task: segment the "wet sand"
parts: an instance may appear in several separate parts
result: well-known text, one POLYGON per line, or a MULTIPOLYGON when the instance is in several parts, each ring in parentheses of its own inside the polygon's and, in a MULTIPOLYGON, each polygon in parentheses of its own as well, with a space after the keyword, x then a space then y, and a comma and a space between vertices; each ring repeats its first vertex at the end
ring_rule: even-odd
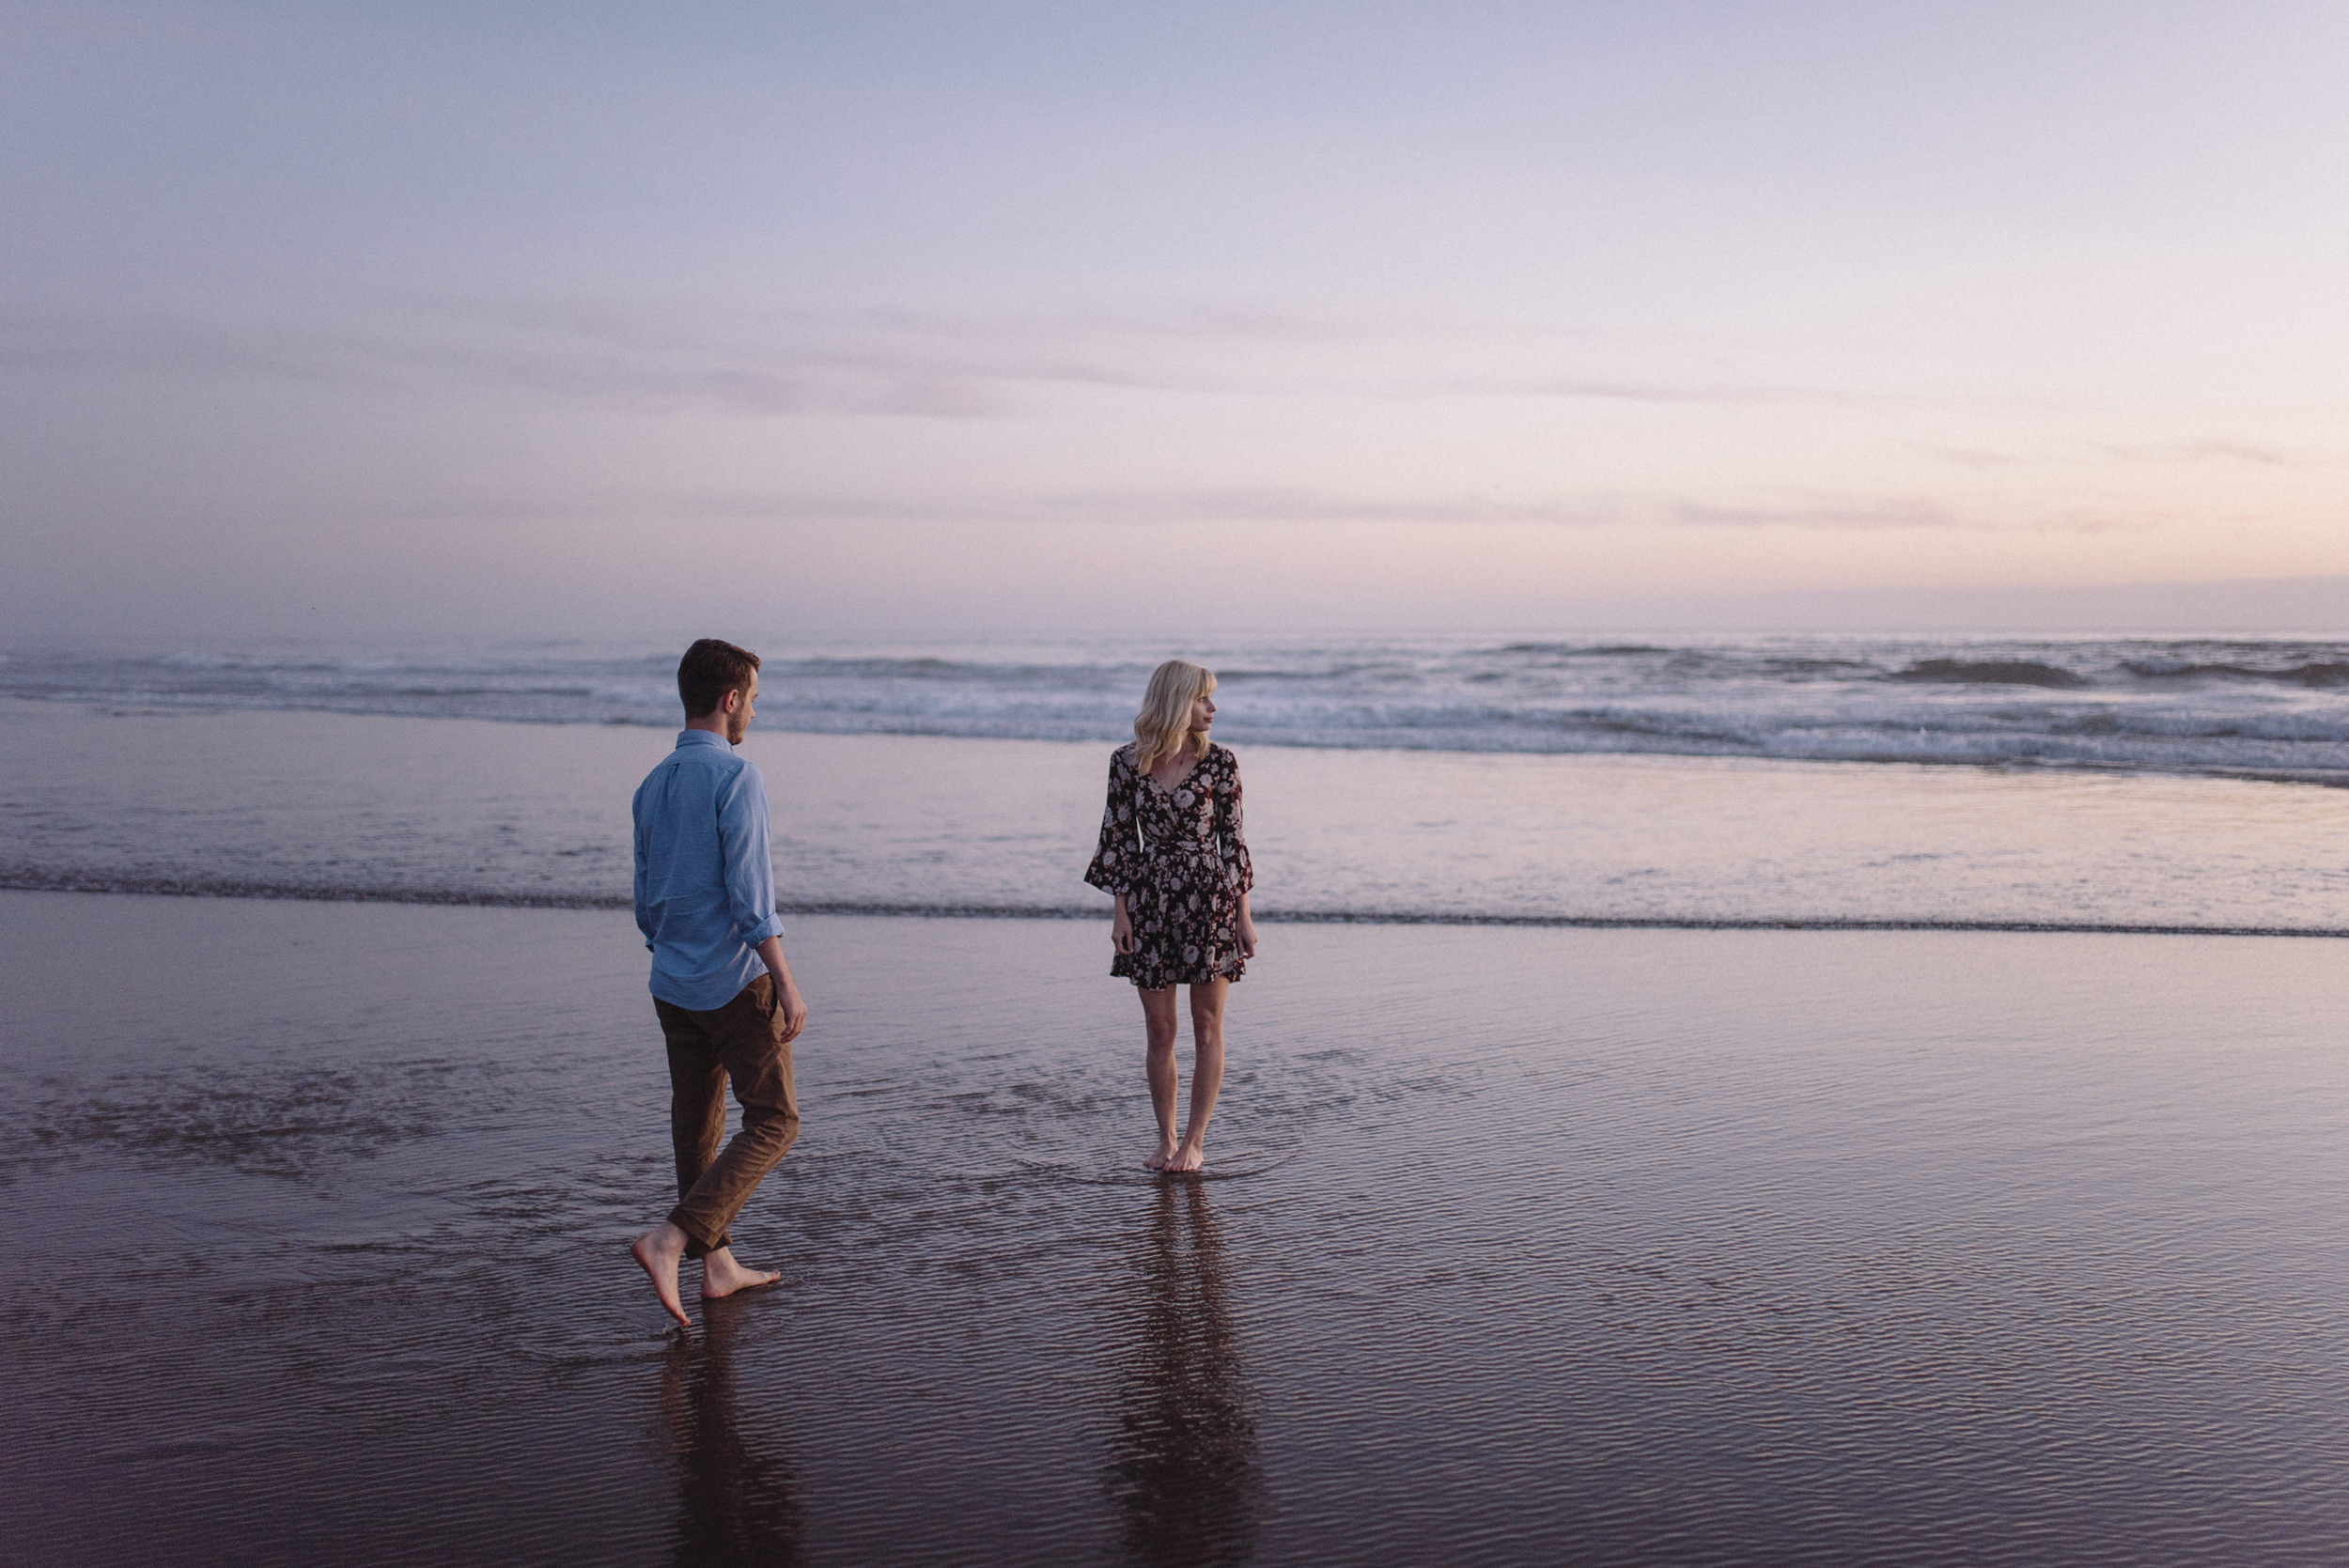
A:
POLYGON ((635 938, 625 914, 0 893, 0 1178, 8 1210, 0 1557, 14 1564, 389 1562, 2324 1562, 2349 1559, 2349 1069, 2339 1050, 2343 947, 2326 940, 2086 936, 1268 926, 1266 955, 1232 999, 1233 1067, 1209 1155, 1228 1178, 1181 1185, 1147 1177, 1138 1018, 1094 922, 799 917, 786 939, 817 1013, 798 1053, 806 1133, 736 1228, 744 1256, 785 1279, 674 1335, 621 1249, 666 1207, 665 1087, 635 938))

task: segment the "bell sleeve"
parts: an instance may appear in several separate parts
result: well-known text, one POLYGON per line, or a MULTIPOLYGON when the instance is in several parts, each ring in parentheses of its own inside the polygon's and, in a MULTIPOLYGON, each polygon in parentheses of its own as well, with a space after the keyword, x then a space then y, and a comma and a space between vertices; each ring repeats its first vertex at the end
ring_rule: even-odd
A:
POLYGON ((1244 837, 1242 788, 1235 759, 1216 781, 1213 796, 1217 838, 1222 855, 1227 881, 1236 893, 1244 893, 1253 889, 1252 862, 1244 837))
POLYGON ((1132 774, 1122 750, 1112 754, 1109 772, 1107 795, 1097 852, 1082 877, 1085 882, 1113 895, 1130 892, 1134 863, 1138 856, 1138 831, 1134 818, 1133 792, 1127 782, 1132 774))

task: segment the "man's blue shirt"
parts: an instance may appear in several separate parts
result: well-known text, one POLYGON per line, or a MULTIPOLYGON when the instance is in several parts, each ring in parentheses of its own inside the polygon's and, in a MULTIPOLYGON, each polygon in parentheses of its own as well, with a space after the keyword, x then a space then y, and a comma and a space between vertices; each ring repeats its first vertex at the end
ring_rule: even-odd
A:
POLYGON ((649 987, 656 998, 691 1010, 722 1008, 766 970, 755 947, 786 928, 775 911, 768 803, 761 773, 715 732, 690 729, 680 732, 674 751, 651 770, 634 796, 634 911, 653 958, 649 987))

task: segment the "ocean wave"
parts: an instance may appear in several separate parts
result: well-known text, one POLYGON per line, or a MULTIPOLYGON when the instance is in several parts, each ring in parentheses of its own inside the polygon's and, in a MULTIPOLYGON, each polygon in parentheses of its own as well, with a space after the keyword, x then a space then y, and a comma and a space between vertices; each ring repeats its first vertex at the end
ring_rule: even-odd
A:
POLYGON ((2030 660, 1968 660, 1947 658, 1924 660, 1882 677, 1888 680, 1952 684, 2026 686, 2054 689, 2076 689, 2092 684, 2088 678, 2071 671, 2030 660))
MULTIPOLYGON (((1625 753, 1824 761, 2156 769, 2337 783, 2349 777, 2349 644, 2305 640, 1774 637, 1687 639, 1638 636, 1515 640, 1273 638, 1185 649, 1221 672, 1218 734, 1230 742, 1479 753, 1625 753)), ((247 708, 665 728, 677 724, 673 650, 572 646, 445 650, 401 657, 372 649, 219 646, 132 656, 11 652, 0 668, 0 692, 26 700, 187 710, 247 708)), ((1164 647, 1116 639, 1058 644, 782 648, 769 657, 762 675, 761 724, 810 732, 1114 742, 1128 737, 1136 698, 1164 647)))
POLYGON ((1516 643, 1503 645, 1496 651, 1501 654, 1540 654, 1569 658, 1579 657, 1635 657, 1674 654, 1683 651, 1667 646, 1644 644, 1589 644, 1563 643, 1516 643))
POLYGON ((2280 683, 2313 688, 2349 687, 2349 660, 2295 664, 2287 668, 2264 669, 2238 663, 2163 663, 2153 661, 2125 661, 2123 666, 2129 674, 2147 681, 2197 680, 2229 680, 2280 683))

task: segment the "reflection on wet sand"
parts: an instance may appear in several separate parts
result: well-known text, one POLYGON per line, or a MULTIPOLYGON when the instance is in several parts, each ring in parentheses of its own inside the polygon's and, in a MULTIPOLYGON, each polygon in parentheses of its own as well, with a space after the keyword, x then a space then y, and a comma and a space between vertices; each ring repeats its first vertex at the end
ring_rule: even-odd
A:
POLYGON ((735 1341, 754 1302, 707 1307, 701 1333, 677 1334, 664 1360, 661 1383, 661 1414, 677 1464, 678 1504, 674 1562, 680 1568, 726 1568, 735 1564, 788 1565, 801 1561, 802 1512, 780 1435, 742 1424, 733 1362, 735 1341))
POLYGON ((1117 1421, 1104 1483, 1122 1520, 1122 1540, 1132 1561, 1172 1568, 1241 1562, 1253 1549, 1262 1481, 1253 1410, 1230 1315, 1218 1234, 1206 1187, 1199 1182, 1167 1181, 1157 1188, 1145 1234, 1134 1256, 1135 1308, 1126 1316, 1120 1356, 1117 1421))

